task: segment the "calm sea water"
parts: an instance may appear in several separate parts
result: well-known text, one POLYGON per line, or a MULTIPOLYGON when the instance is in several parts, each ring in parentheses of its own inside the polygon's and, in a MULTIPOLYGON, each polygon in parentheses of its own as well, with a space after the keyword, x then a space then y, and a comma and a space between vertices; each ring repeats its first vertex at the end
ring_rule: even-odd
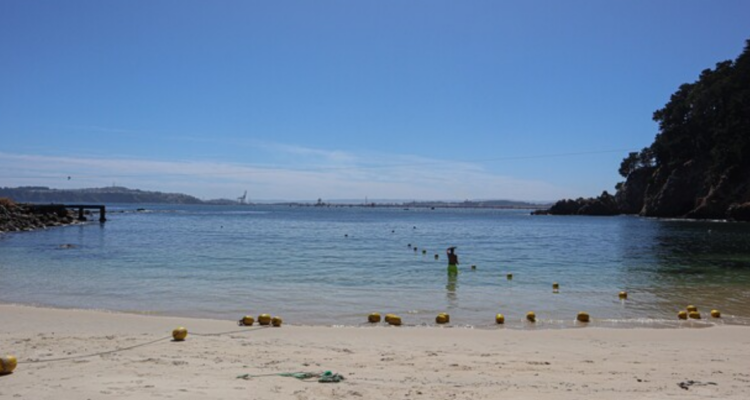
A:
POLYGON ((625 327, 700 326, 719 323, 750 324, 750 225, 715 222, 666 221, 629 217, 572 217, 530 216, 527 211, 512 210, 288 207, 278 206, 146 206, 147 212, 135 212, 135 206, 110 207, 109 222, 0 236, 0 302, 236 320, 246 314, 269 313, 282 316, 287 324, 360 325, 370 312, 399 313, 407 325, 433 324, 436 313, 449 311, 453 325, 493 327, 495 313, 504 313, 507 328, 531 328, 523 319, 527 310, 537 313, 540 328, 576 326, 575 314, 586 310, 594 319, 590 326, 625 327), (461 271, 455 279, 447 277, 445 248, 457 245, 461 271), (676 313, 690 303, 703 311, 703 321, 677 322, 676 313), (722 320, 707 319, 708 310, 721 309, 722 320), (628 301, 618 300, 619 291, 628 291, 628 301), (552 282, 559 282, 560 293, 552 293, 552 282))

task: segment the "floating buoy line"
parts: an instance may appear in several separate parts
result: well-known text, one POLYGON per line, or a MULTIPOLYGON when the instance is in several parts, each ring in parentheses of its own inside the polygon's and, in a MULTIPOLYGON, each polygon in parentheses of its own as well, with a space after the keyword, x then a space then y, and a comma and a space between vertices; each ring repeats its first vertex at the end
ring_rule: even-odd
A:
MULTIPOLYGON (((131 346, 105 351, 88 354, 46 359, 34 359, 19 361, 15 355, 9 354, 0 357, 0 376, 12 374, 19 364, 31 364, 75 360, 100 356, 131 350, 169 340, 179 343, 187 341, 188 331, 187 327, 179 326, 173 330, 171 336, 167 336, 131 346)), ((201 337, 216 336, 246 332, 274 327, 281 327, 283 320, 279 317, 264 313, 257 317, 258 327, 253 327, 257 319, 250 315, 245 315, 238 321, 238 325, 254 328, 212 333, 189 333, 192 335, 201 337)), ((383 321, 390 326, 403 326, 403 321, 401 317, 392 313, 385 314, 384 319, 379 312, 372 312, 367 317, 367 322, 372 325, 381 323, 383 321)), ((677 315, 679 320, 699 320, 703 318, 695 305, 688 305, 684 310, 680 310, 677 315)), ((447 312, 440 312, 435 319, 435 325, 441 325, 451 324, 451 317, 447 312)), ((592 320, 587 312, 581 311, 575 317, 576 322, 586 324, 592 320)), ((537 317, 535 311, 530 311, 525 314, 526 323, 533 324, 537 323, 537 317)), ((503 313, 497 313, 495 317, 495 325, 501 325, 505 324, 506 319, 503 313)), ((716 309, 712 309, 709 314, 712 318, 717 319, 721 318, 721 312, 716 309)), ((623 292, 619 292, 619 297, 623 300, 623 292)))
MULTIPOLYGON (((695 305, 688 305, 685 310, 679 311, 677 315, 678 320, 700 320, 703 318, 695 305)), ((396 326, 401 326, 403 322, 401 318, 394 314, 386 314, 384 320, 386 324, 396 326)), ((591 317, 586 311, 581 311, 575 317, 576 322, 585 324, 591 322, 591 317)), ((446 313, 439 313, 434 321, 438 326, 450 323, 450 316, 446 313)), ((373 313, 368 316, 368 322, 371 324, 377 324, 381 322, 381 318, 379 313, 373 313)), ((524 315, 527 322, 532 324, 537 322, 537 316, 532 310, 524 315)), ((501 325, 505 323, 505 315, 499 312, 495 317, 495 323, 501 325)), ((709 314, 712 318, 717 319, 721 318, 721 312, 716 309, 712 309, 709 314)), ((557 282, 552 282, 552 291, 555 295, 560 293, 560 284, 557 282)), ((620 291, 617 296, 624 303, 628 298, 628 291, 620 291)), ((413 249, 416 253, 420 247, 408 242, 407 247, 413 249)), ((514 273, 506 273, 505 277, 507 281, 512 281, 514 277, 514 273)), ((470 270, 477 270, 477 264, 470 264, 470 270)), ((427 255, 427 249, 422 249, 422 255, 427 255)), ((434 259, 439 260, 439 254, 434 254, 434 259)))
MULTIPOLYGON (((64 361, 74 360, 94 357, 126 351, 155 344, 167 340, 171 337, 173 342, 185 342, 188 337, 188 328, 180 326, 173 330, 171 336, 166 336, 150 341, 126 347, 95 353, 46 359, 34 359, 18 361, 16 356, 9 354, 0 357, 0 376, 12 374, 19 364, 29 364, 64 361)), ((257 319, 258 327, 225 332, 209 333, 189 333, 195 336, 218 336, 246 332, 273 327, 281 327, 283 321, 281 317, 264 313, 259 315, 257 319)), ((367 315, 367 322, 371 324, 378 324, 382 321, 391 326, 400 326, 404 323, 401 317, 391 313, 385 314, 383 319, 378 311, 367 315)), ((695 305, 688 305, 684 310, 680 310, 677 315, 678 320, 701 320, 702 316, 695 305)), ((443 312, 437 315, 435 319, 435 325, 444 325, 450 323, 450 314, 443 312)), ((241 326, 252 327, 256 321, 251 315, 245 315, 237 323, 241 326)), ((584 311, 580 311, 576 316, 575 321, 586 324, 591 321, 590 315, 584 311)), ((525 320, 532 325, 537 322, 537 317, 534 311, 530 311, 525 314, 525 320)), ((506 319, 503 313, 496 313, 495 318, 495 324, 504 325, 506 319)), ((721 312, 716 309, 712 309, 709 314, 713 319, 721 319, 721 312)), ((618 293, 618 298, 623 301, 628 300, 628 294, 625 290, 618 293)), ((553 293, 559 293, 560 287, 558 281, 552 284, 553 293)), ((506 273, 506 280, 513 281, 513 273, 506 273)), ((414 252, 418 252, 418 247, 409 243, 407 247, 412 248, 414 252)), ((439 261, 439 255, 434 253, 434 259, 439 261)), ((422 254, 426 256, 427 250, 422 248, 422 254)), ((472 264, 470 268, 475 271, 477 266, 472 264)), ((343 236, 348 237, 348 233, 343 236)))

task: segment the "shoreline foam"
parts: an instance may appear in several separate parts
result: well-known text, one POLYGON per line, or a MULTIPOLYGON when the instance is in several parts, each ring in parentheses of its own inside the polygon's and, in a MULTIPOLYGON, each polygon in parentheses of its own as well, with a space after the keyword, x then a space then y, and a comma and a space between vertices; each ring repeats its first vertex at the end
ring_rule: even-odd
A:
MULTIPOLYGON (((593 318, 587 323, 578 323, 574 317, 567 319, 539 319, 534 323, 528 323, 522 315, 509 320, 507 316, 504 324, 489 323, 474 324, 460 323, 454 315, 451 323, 443 325, 433 323, 417 322, 410 321, 409 315, 405 313, 402 317, 403 322, 400 328, 472 329, 493 331, 498 330, 530 331, 545 330, 594 329, 699 329, 723 326, 745 326, 750 327, 750 320, 739 316, 724 315, 720 318, 709 318, 708 314, 698 320, 690 319, 686 320, 655 318, 622 319, 602 318, 593 318)), ((232 319, 162 313, 153 311, 123 310, 65 307, 34 303, 30 304, 10 302, 0 302, 0 306, 24 307, 65 311, 98 312, 119 315, 129 315, 160 318, 168 318, 215 321, 225 323, 238 321, 232 319)), ((371 328, 388 327, 385 321, 375 324, 367 322, 367 313, 362 312, 361 323, 351 323, 323 322, 316 324, 285 319, 284 324, 288 326, 333 328, 340 327, 367 327, 371 328)), ((238 314, 237 319, 243 316, 238 314)))

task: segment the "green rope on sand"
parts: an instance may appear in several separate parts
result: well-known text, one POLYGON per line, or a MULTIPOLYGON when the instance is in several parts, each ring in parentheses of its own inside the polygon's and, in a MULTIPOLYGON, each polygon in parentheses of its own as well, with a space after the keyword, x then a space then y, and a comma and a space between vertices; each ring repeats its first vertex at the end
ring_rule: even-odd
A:
POLYGON ((344 380, 343 376, 337 373, 333 373, 330 371, 326 371, 326 372, 322 374, 323 375, 319 377, 318 382, 323 383, 336 383, 340 382, 344 380))
POLYGON ((308 372, 299 372, 295 373, 281 373, 277 375, 287 377, 293 377, 302 380, 306 380, 317 377, 319 374, 312 373, 308 372))
POLYGON ((329 371, 322 372, 324 373, 304 372, 282 373, 265 374, 261 375, 242 374, 237 376, 238 379, 243 379, 248 380, 252 378, 273 376, 292 377, 302 380, 308 380, 317 378, 319 383, 337 383, 343 381, 345 378, 340 374, 329 371))

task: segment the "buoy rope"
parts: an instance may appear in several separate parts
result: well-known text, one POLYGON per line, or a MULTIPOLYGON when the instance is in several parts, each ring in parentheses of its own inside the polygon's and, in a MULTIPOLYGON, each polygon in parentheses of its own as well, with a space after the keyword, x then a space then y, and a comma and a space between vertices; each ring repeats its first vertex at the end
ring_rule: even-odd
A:
MULTIPOLYGON (((18 364, 27 364, 65 361, 88 358, 106 355, 129 350, 154 344, 165 340, 172 339, 172 336, 170 335, 147 342, 138 344, 131 346, 100 352, 82 355, 78 355, 40 360, 34 359, 22 361, 18 361, 18 364)), ((269 326, 261 326, 256 328, 213 333, 198 333, 190 332, 190 335, 203 337, 218 336, 235 333, 246 332, 269 328, 269 326)))
POLYGON ((273 326, 258 326, 258 327, 243 329, 236 330, 223 332, 211 333, 198 333, 190 332, 189 334, 191 335, 207 337, 210 336, 218 336, 236 333, 248 332, 258 330, 271 328, 273 326))
POLYGON ((130 350, 137 348, 146 346, 170 339, 173 337, 170 335, 144 343, 137 344, 132 346, 111 350, 89 354, 64 357, 48 359, 36 360, 35 359, 22 361, 18 361, 18 364, 45 363, 50 362, 63 361, 79 359, 88 358, 110 354, 130 350))
POLYGON ((237 379, 243 379, 248 380, 252 378, 267 377, 273 376, 296 377, 301 376, 297 379, 308 379, 312 377, 317 374, 318 375, 322 375, 322 373, 316 374, 318 373, 300 372, 295 372, 291 373, 274 373, 251 375, 253 374, 242 374, 237 376, 237 379))

